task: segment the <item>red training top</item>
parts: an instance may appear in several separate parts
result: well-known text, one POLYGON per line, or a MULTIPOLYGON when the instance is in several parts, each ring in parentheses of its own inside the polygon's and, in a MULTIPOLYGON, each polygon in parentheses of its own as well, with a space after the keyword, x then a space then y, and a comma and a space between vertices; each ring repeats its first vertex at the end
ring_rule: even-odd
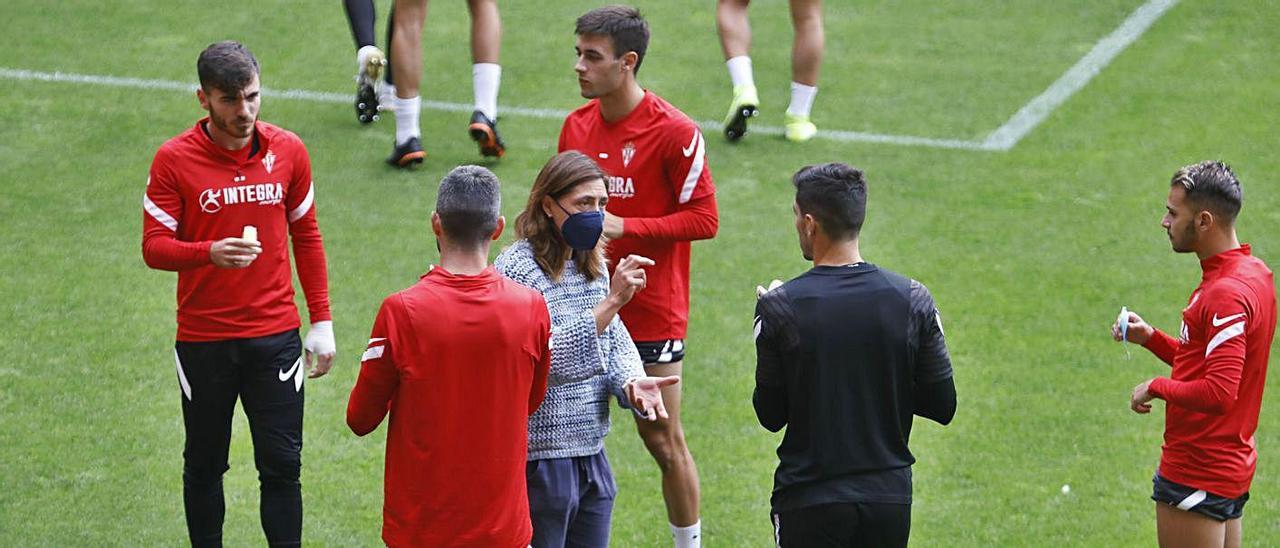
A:
POLYGON ((1238 498, 1249 490, 1257 459, 1254 435, 1257 426, 1269 353, 1276 325, 1276 298, 1273 274, 1261 260, 1253 257, 1247 244, 1200 261, 1204 277, 1182 314, 1181 339, 1176 339, 1158 330, 1145 346, 1172 367, 1171 378, 1158 377, 1150 383, 1149 393, 1166 401, 1166 425, 1159 473, 1169 480, 1228 498, 1238 498))
POLYGON ((301 140, 294 133, 264 122, 256 122, 254 142, 239 151, 229 151, 215 144, 203 129, 207 117, 188 130, 164 143, 155 154, 143 199, 143 259, 152 268, 178 272, 177 295, 177 340, 193 342, 249 338, 270 335, 299 327, 286 242, 292 236, 294 256, 312 322, 331 320, 324 250, 315 215, 314 194, 309 157, 301 140), (214 241, 229 237, 241 237, 246 225, 256 226, 262 252, 247 268, 225 269, 212 265, 209 250, 214 241))
POLYGON ((646 91, 641 103, 621 120, 608 124, 600 114, 599 100, 592 100, 571 113, 564 122, 559 139, 559 151, 576 150, 590 156, 608 174, 609 212, 625 219, 623 236, 609 243, 608 252, 611 265, 633 253, 655 260, 655 266, 646 268, 647 284, 619 313, 634 341, 655 341, 684 338, 688 321, 689 301, 690 241, 715 237, 719 225, 711 173, 705 162, 705 141, 695 122, 654 93, 646 91))
POLYGON ((525 472, 528 418, 544 399, 550 363, 550 318, 542 295, 502 276, 492 266, 476 276, 455 275, 435 266, 417 284, 387 297, 378 312, 347 409, 347 423, 358 436, 372 432, 390 411, 384 475, 383 539, 389 546, 527 546, 532 536, 525 472))

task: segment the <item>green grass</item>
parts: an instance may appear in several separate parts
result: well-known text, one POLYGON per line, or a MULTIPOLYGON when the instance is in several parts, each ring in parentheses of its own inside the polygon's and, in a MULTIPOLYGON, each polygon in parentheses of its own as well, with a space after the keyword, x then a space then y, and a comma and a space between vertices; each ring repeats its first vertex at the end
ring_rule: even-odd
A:
MULTIPOLYGON (((789 176, 801 165, 838 159, 866 169, 872 187, 862 252, 868 259, 926 282, 941 306, 955 367, 961 406, 951 427, 917 421, 913 542, 918 545, 1151 545, 1155 538, 1149 479, 1159 454, 1162 412, 1140 418, 1126 409, 1130 387, 1167 369, 1139 347, 1130 362, 1105 333, 1120 304, 1169 329, 1200 276, 1193 257, 1172 254, 1158 224, 1170 173, 1179 166, 1208 157, 1232 161, 1248 191, 1239 234, 1271 265, 1280 259, 1280 156, 1275 151, 1280 75, 1273 39, 1280 14, 1269 1, 1183 1, 1011 151, 994 153, 817 141, 799 147, 757 134, 732 147, 710 134, 708 159, 719 191, 721 234, 694 246, 693 304, 685 385, 685 427, 702 476, 704 530, 710 546, 769 546, 768 499, 778 437, 757 426, 750 405, 754 356, 749 336, 754 284, 804 271, 791 224, 789 176)), ((0 322, 9 327, 0 342, 0 534, 6 545, 173 545, 182 543, 180 397, 172 366, 174 275, 148 270, 140 259, 140 197, 154 149, 200 116, 195 98, 184 93, 0 79, 0 229, 0 322)), ((383 432, 357 440, 342 419, 362 346, 381 297, 410 284, 436 258, 427 223, 436 183, 447 168, 479 158, 464 132, 465 114, 424 111, 426 166, 416 172, 395 172, 380 163, 391 147, 391 122, 359 127, 349 106, 266 98, 262 117, 301 134, 312 155, 341 357, 331 376, 309 384, 303 479, 309 544, 374 545, 379 542, 383 432)), ((828 3, 827 57, 814 116, 821 128, 965 139, 983 137, 1049 84, 1142 2, 880 2, 828 3)), ((262 61, 264 86, 348 93, 353 54, 340 3, 268 2, 44 2, 8 1, 0 32, 16 38, 0 52, 0 67, 193 81, 195 55, 214 39, 245 40, 262 61)), ((713 6, 670 1, 644 4, 654 35, 640 80, 697 119, 719 119, 730 92, 715 36, 713 6)), ((503 104, 568 109, 580 104, 572 74, 572 19, 594 3, 504 3, 503 104)), ((617 546, 664 546, 667 536, 657 472, 625 415, 619 413, 608 448, 620 486, 612 539, 617 546)), ((463 3, 434 2, 426 28, 427 99, 470 102, 467 20, 463 3)), ((1249 544, 1280 545, 1280 390, 1273 374, 1257 436, 1261 456, 1244 526, 1249 544)), ((760 0, 753 7, 756 70, 767 124, 779 126, 786 99, 790 35, 785 2, 760 0)), ((505 116, 508 157, 492 166, 504 183, 505 213, 513 219, 537 170, 553 151, 560 121, 505 116)), ((238 416, 226 484, 228 545, 259 544, 256 477, 244 418, 238 416)))

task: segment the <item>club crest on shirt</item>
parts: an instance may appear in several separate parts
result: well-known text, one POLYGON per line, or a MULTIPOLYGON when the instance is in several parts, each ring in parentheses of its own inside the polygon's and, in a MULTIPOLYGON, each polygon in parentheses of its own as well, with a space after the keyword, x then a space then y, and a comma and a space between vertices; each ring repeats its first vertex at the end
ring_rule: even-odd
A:
POLYGON ((634 143, 629 141, 624 144, 622 151, 623 167, 627 167, 633 158, 636 150, 634 143))
POLYGON ((269 175, 271 173, 275 162, 276 157, 272 151, 268 150, 262 160, 263 165, 269 175))

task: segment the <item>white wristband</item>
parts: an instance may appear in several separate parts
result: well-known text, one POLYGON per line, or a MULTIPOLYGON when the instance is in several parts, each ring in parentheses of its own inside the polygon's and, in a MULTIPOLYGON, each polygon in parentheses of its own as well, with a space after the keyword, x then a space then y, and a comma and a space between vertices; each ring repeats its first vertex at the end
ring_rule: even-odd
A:
POLYGON ((333 321, 320 321, 312 324, 304 340, 303 344, 305 349, 315 354, 322 355, 331 355, 335 353, 336 349, 336 345, 333 330, 333 321))

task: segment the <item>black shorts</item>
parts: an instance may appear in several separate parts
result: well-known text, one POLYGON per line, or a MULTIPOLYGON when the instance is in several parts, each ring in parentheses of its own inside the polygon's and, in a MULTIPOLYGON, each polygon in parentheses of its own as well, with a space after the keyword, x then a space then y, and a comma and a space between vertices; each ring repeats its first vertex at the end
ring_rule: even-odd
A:
POLYGON ((907 547, 910 530, 911 504, 869 503, 834 503, 805 507, 772 514, 776 545, 782 548, 799 547, 834 547, 857 546, 886 547, 907 547))
POLYGON ((1153 489, 1152 500, 1173 506, 1181 510, 1195 512, 1220 521, 1225 521, 1242 518, 1243 508, 1250 496, 1247 492, 1235 499, 1230 499, 1209 493, 1205 491, 1173 482, 1163 477, 1157 472, 1153 477, 1153 489))
POLYGON ((646 342, 634 342, 637 350, 645 366, 678 362, 684 359, 685 352, 684 341, 680 339, 646 342))

